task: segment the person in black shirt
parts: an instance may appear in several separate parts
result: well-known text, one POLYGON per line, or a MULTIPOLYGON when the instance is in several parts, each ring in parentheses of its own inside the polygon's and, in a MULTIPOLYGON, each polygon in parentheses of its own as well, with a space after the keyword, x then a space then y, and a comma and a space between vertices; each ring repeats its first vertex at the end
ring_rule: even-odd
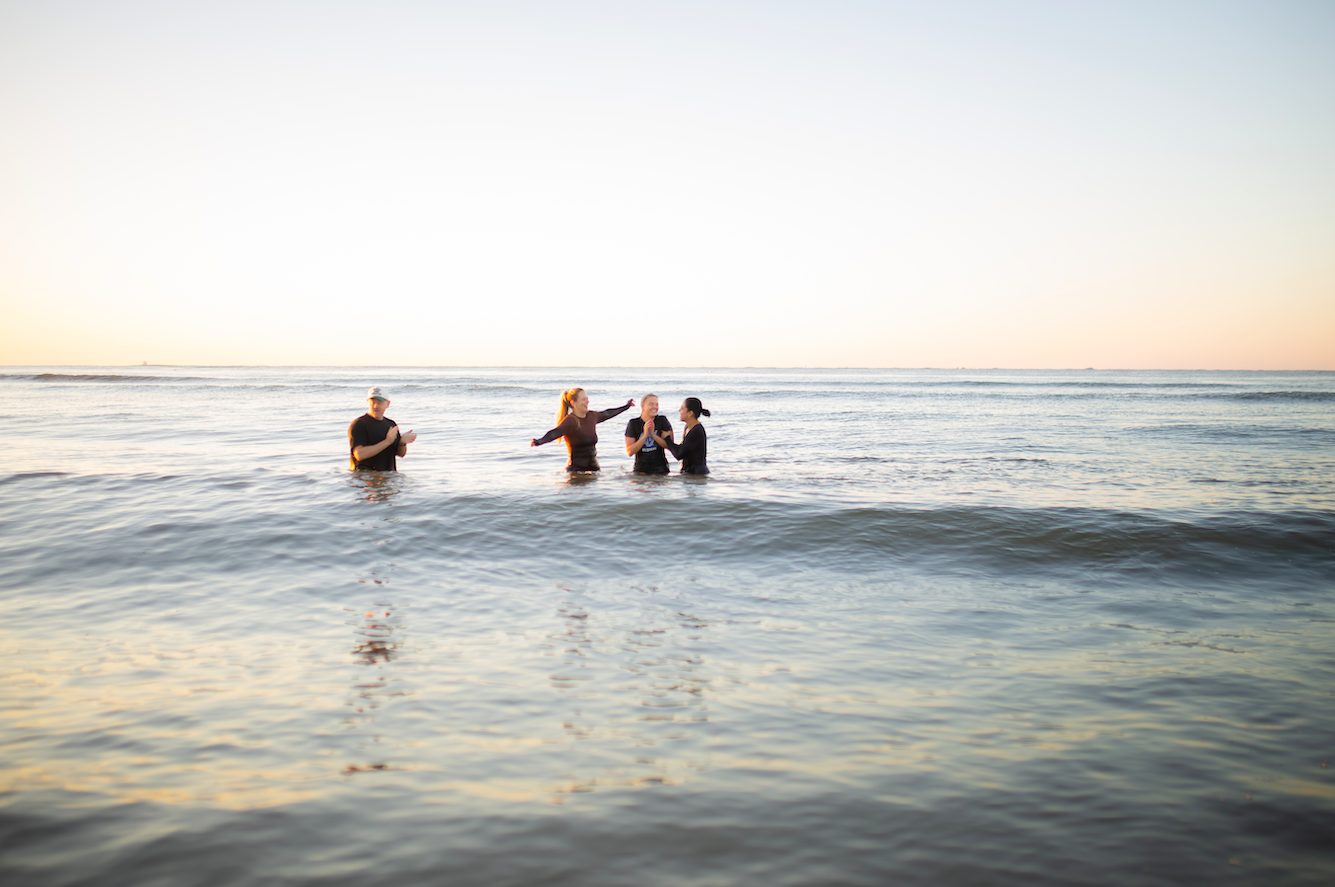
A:
POLYGON ((368 389, 368 412, 352 422, 348 429, 350 452, 350 467, 354 470, 396 471, 396 457, 406 456, 407 445, 414 441, 418 435, 411 431, 400 435, 396 422, 383 416, 390 402, 379 386, 368 389))
POLYGON ((630 399, 621 407, 603 411, 593 411, 589 409, 589 399, 583 388, 573 388, 563 392, 556 416, 557 426, 539 438, 531 440, 530 446, 536 447, 561 437, 565 438, 568 450, 567 472, 599 471, 600 467, 596 458, 597 424, 620 414, 635 403, 630 399))
POLYGON ((686 428, 681 444, 677 444, 653 431, 652 436, 659 445, 669 450, 681 463, 681 474, 702 475, 710 474, 706 462, 707 440, 704 426, 699 421, 700 416, 709 416, 711 411, 703 408, 701 401, 697 398, 692 397, 685 399, 678 413, 686 428))
POLYGON ((625 433, 627 455, 635 458, 633 472, 647 474, 669 474, 669 469, 664 448, 658 445, 650 435, 650 431, 657 431, 669 440, 673 433, 670 421, 658 414, 659 405, 658 396, 646 393, 641 400, 641 416, 629 420, 625 433))

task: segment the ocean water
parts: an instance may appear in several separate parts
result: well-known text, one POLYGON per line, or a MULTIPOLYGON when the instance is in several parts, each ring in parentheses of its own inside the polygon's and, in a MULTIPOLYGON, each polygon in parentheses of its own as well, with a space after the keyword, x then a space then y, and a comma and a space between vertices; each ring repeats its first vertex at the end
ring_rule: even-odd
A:
POLYGON ((0 368, 0 428, 8 445, 0 493, 0 884, 18 885, 436 885, 1332 884, 1335 872, 1335 373, 586 369, 153 368, 0 368), (601 426, 601 476, 565 476, 563 445, 527 446, 550 426, 560 389, 578 383, 600 409, 656 392, 673 424, 680 399, 699 395, 709 409, 710 478, 634 477, 621 444, 627 414, 601 426), (420 435, 396 474, 348 473, 345 432, 372 383, 391 389, 390 416, 420 435))

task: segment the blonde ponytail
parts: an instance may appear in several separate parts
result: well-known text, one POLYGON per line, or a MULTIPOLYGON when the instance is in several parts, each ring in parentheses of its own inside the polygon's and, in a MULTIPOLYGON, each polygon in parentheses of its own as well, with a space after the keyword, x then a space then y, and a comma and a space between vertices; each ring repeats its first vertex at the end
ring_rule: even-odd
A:
POLYGON ((577 387, 566 390, 562 393, 556 414, 555 422, 555 426, 559 426, 564 420, 573 410, 573 403, 584 389, 577 387))

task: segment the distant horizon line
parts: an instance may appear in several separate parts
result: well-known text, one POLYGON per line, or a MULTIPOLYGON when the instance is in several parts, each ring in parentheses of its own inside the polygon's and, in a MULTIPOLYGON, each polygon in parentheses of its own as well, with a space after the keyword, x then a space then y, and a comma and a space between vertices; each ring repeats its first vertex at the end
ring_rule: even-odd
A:
POLYGON ((1021 371, 1178 372, 1335 372, 1335 369, 1297 368, 1284 369, 1197 367, 1088 367, 958 366, 857 366, 791 365, 782 366, 734 365, 651 366, 643 365, 576 365, 446 364, 398 365, 348 364, 164 364, 143 362, 138 364, 16 364, 0 363, 0 367, 41 369, 60 368, 180 368, 203 369, 320 369, 324 368, 394 370, 439 369, 613 370, 845 370, 886 371, 924 370, 935 371, 1021 371))

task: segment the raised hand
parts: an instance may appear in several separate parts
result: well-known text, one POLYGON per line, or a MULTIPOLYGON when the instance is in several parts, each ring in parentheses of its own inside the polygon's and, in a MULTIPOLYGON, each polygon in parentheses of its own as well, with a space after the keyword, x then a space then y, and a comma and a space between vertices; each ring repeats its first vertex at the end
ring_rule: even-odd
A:
POLYGON ((414 442, 417 438, 417 434, 412 430, 402 435, 401 442, 406 445, 414 442))

